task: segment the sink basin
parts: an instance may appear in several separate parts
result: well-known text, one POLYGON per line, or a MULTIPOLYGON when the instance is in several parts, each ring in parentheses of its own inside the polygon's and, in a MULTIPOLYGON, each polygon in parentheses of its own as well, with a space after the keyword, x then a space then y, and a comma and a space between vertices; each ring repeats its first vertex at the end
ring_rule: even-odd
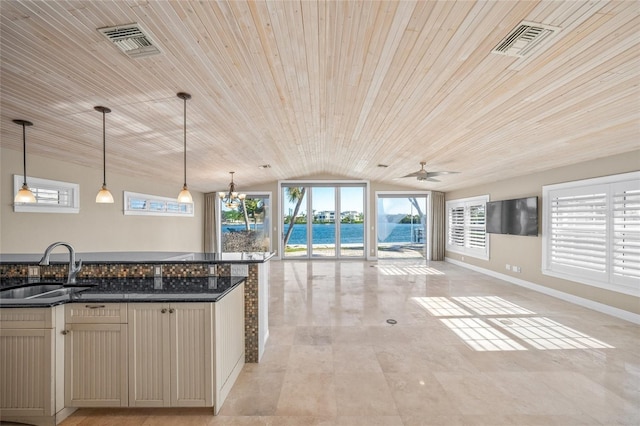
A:
POLYGON ((60 283, 42 283, 42 282, 1 290, 0 291, 0 299, 10 299, 14 300, 19 299, 40 299, 57 297, 85 290, 91 287, 91 285, 82 285, 66 286, 60 283))

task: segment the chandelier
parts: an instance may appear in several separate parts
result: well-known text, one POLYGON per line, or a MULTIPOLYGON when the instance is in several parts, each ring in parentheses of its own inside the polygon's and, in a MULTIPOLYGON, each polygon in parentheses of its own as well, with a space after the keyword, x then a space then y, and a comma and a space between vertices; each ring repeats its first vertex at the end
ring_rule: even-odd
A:
POLYGON ((233 176, 235 172, 229 172, 231 175, 231 181, 229 185, 229 191, 226 193, 220 192, 219 196, 222 202, 228 208, 232 209, 236 209, 240 204, 246 197, 246 194, 236 192, 235 185, 233 180, 233 176))

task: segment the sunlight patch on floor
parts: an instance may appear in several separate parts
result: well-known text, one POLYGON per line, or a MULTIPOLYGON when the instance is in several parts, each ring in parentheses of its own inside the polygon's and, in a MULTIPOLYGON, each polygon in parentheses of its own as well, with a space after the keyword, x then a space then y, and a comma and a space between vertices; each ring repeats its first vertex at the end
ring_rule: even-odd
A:
POLYGON ((411 275, 418 275, 422 276, 431 275, 445 275, 444 272, 438 270, 434 268, 423 265, 378 265, 376 266, 382 275, 394 276, 411 275))
POLYGON ((450 329, 468 345, 476 351, 500 351, 527 350, 528 347, 540 350, 583 349, 606 349, 615 347, 545 317, 538 317, 536 313, 496 296, 466 296, 464 297, 412 297, 414 301, 434 317, 446 317, 439 320, 450 329))
POLYGON ((494 315, 530 315, 535 313, 508 301, 500 297, 494 296, 471 296, 467 297, 452 297, 452 299, 475 312, 479 315, 485 316, 494 315))
POLYGON ((609 345, 576 330, 572 329, 545 317, 529 317, 527 318, 495 318, 489 319, 490 322, 516 336, 537 349, 544 350, 602 348, 614 348, 609 345))
POLYGON ((451 317, 472 316, 473 314, 467 311, 446 297, 414 297, 413 299, 419 305, 428 311, 432 315, 438 317, 444 316, 451 317))
POLYGON ((442 319, 440 320, 467 344, 477 351, 523 351, 528 349, 526 348, 481 319, 477 318, 454 318, 450 319, 442 319))

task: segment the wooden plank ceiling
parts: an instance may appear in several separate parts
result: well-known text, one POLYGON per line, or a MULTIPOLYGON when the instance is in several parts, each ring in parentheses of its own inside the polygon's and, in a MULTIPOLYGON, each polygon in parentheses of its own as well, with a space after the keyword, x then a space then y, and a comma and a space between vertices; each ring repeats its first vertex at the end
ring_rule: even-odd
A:
POLYGON ((1 147, 22 150, 21 128, 10 121, 17 118, 34 121, 27 134, 28 152, 101 169, 102 116, 92 108, 100 104, 113 109, 107 116, 107 171, 182 185, 183 103, 175 94, 184 90, 193 96, 187 104, 188 181, 191 188, 208 192, 226 187, 231 169, 241 190, 268 181, 323 175, 405 184, 410 187, 448 191, 639 149, 640 3, 636 1, 196 1, 99 0, 93 1, 1 1, 1 147), (528 57, 518 58, 490 52, 523 19, 561 28, 528 57), (149 33, 162 54, 136 59, 129 58, 96 29, 136 22, 149 33), (419 161, 426 161, 428 171, 454 170, 462 173, 442 177, 439 183, 396 178, 420 169, 419 161))

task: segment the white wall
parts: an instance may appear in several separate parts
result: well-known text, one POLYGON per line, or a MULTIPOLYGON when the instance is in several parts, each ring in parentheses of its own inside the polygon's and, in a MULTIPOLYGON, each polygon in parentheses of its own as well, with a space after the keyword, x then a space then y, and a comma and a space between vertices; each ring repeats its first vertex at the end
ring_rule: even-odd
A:
POLYGON ((13 212, 13 174, 22 174, 22 152, 0 148, 0 253, 42 253, 49 244, 55 241, 67 241, 79 252, 148 251, 174 251, 203 252, 203 193, 192 191, 195 213, 193 217, 125 216, 123 212, 123 190, 166 197, 176 197, 183 183, 178 175, 174 184, 160 183, 128 177, 107 172, 107 184, 114 197, 114 204, 95 204, 95 196, 102 183, 102 169, 84 167, 33 155, 28 156, 28 176, 75 183, 80 184, 80 214, 20 213, 13 212))
MULTIPOLYGON (((622 294, 566 280, 559 279, 542 274, 542 237, 541 233, 536 237, 488 234, 490 246, 490 259, 486 261, 464 255, 464 262, 479 267, 504 274, 566 293, 635 313, 640 315, 640 298, 622 294), (505 270, 505 264, 520 266, 520 273, 505 270)), ((628 153, 600 159, 509 180, 446 193, 446 199, 451 200, 489 194, 491 200, 496 200, 534 196, 540 197, 539 210, 542 211, 542 186, 546 185, 636 171, 640 168, 640 150, 628 153)), ((463 255, 447 251, 445 256, 462 262, 463 255)))

